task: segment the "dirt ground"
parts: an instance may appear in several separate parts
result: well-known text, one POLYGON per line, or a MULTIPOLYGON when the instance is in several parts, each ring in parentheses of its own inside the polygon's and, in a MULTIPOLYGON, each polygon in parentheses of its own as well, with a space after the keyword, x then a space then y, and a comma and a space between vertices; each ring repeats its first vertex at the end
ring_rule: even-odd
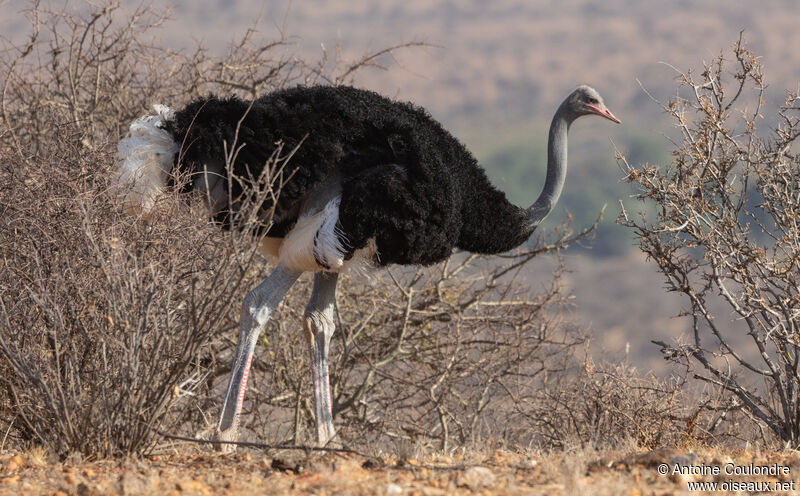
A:
POLYGON ((1 454, 0 495, 36 494, 49 495, 141 495, 160 494, 183 495, 236 495, 255 494, 278 495, 445 495, 472 494, 495 495, 631 495, 734 494, 798 494, 793 481, 800 468, 800 455, 793 453, 741 453, 732 457, 718 451, 690 452, 662 449, 645 452, 617 453, 573 450, 569 452, 545 454, 521 454, 499 451, 484 455, 429 456, 423 459, 401 460, 391 457, 381 459, 345 454, 308 454, 293 452, 264 454, 255 452, 220 455, 212 452, 171 454, 124 461, 54 461, 36 450, 21 452, 8 451, 1 454), (718 487, 690 488, 689 483, 716 482, 718 487), (703 474, 675 474, 676 467, 682 471, 707 472, 703 474), (671 473, 661 475, 658 468, 665 463, 671 473), (771 473, 753 475, 758 470, 771 473))

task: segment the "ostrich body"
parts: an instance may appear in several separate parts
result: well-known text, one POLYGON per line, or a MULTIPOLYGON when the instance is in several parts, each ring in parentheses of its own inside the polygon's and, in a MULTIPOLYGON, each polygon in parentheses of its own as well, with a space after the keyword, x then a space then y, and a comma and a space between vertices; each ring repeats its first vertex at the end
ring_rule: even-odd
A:
POLYGON ((328 347, 334 330, 333 311, 338 274, 353 267, 398 264, 429 265, 446 259, 455 248, 483 254, 501 253, 524 243, 553 208, 564 185, 567 167, 567 133, 571 123, 582 115, 596 114, 618 123, 594 88, 580 86, 561 103, 550 126, 546 182, 537 200, 528 208, 517 207, 492 185, 471 153, 424 110, 411 104, 392 101, 373 92, 347 87, 317 87, 278 90, 251 103, 234 98, 197 100, 178 112, 156 105, 157 114, 141 118, 131 125, 131 136, 119 142, 119 153, 123 161, 114 181, 128 206, 149 210, 175 168, 192 173, 192 188, 203 191, 217 220, 228 225, 237 206, 228 202, 242 193, 240 182, 226 180, 230 171, 238 177, 257 177, 280 141, 286 149, 297 148, 287 167, 293 172, 273 205, 272 225, 261 239, 262 253, 278 258, 272 273, 243 299, 238 342, 216 436, 221 441, 235 441, 250 366, 257 341, 269 318, 291 286, 303 272, 315 272, 314 283, 303 321, 310 343, 314 399, 318 443, 323 446, 335 435, 328 375, 328 347), (225 145, 243 145, 229 171, 225 165, 225 145))

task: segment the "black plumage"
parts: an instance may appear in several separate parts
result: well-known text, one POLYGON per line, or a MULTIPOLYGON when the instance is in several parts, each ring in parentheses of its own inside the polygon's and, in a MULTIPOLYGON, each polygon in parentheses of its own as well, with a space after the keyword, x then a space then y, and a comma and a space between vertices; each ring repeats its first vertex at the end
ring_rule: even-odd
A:
MULTIPOLYGON (((423 109, 408 103, 393 101, 374 92, 347 87, 316 86, 291 88, 274 92, 251 103, 235 98, 210 98, 197 100, 175 114, 175 118, 166 123, 166 129, 182 147, 175 163, 184 170, 195 173, 200 163, 224 163, 224 143, 232 145, 238 124, 238 144, 244 144, 234 164, 234 173, 241 177, 257 177, 280 141, 288 151, 300 145, 286 167, 294 173, 281 191, 275 210, 274 223, 267 235, 277 237, 285 235, 297 220, 298 206, 315 187, 334 175, 341 181, 341 199, 337 229, 347 250, 346 259, 375 237, 379 264, 431 264, 447 258, 455 247, 478 253, 496 253, 506 251, 524 242, 532 232, 526 211, 512 204, 490 182, 470 152, 423 109)), ((241 184, 233 182, 232 198, 241 194, 241 184)))

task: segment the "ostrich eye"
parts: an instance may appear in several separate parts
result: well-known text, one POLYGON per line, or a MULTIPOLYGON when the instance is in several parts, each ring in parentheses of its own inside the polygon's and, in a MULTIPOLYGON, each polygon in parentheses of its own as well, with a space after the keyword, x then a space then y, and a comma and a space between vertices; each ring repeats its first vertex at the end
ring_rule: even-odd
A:
POLYGON ((587 98, 588 103, 595 105, 599 103, 599 100, 596 98, 591 96, 587 98))

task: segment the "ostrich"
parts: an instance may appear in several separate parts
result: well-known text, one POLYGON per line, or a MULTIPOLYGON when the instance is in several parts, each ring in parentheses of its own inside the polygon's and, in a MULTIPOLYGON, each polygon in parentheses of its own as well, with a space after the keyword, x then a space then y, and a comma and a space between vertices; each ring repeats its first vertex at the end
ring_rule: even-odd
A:
POLYGON ((229 173, 256 178, 279 142, 297 149, 288 166, 293 172, 275 200, 271 227, 260 239, 261 252, 278 260, 267 278, 247 294, 242 305, 238 343, 215 437, 218 441, 236 441, 249 370, 258 338, 281 299, 303 272, 314 272, 313 289, 302 320, 310 341, 314 405, 318 445, 325 445, 335 436, 328 372, 328 347, 334 330, 333 310, 338 274, 355 267, 407 264, 428 265, 446 259, 455 248, 486 255, 507 251, 525 242, 553 208, 562 191, 567 171, 567 132, 573 120, 584 115, 598 115, 620 124, 594 89, 584 85, 573 91, 559 106, 550 126, 546 180, 541 194, 529 208, 518 208, 493 186, 471 153, 422 108, 352 87, 299 87, 276 91, 251 102, 213 97, 197 100, 179 111, 155 104, 155 113, 132 122, 129 136, 118 143, 121 164, 113 181, 126 206, 147 213, 175 170, 192 174, 192 188, 203 191, 213 215, 224 224, 229 221, 237 204, 228 202, 242 193, 241 183, 226 180, 229 173), (224 150, 234 142, 243 145, 234 164, 226 168, 224 150))

